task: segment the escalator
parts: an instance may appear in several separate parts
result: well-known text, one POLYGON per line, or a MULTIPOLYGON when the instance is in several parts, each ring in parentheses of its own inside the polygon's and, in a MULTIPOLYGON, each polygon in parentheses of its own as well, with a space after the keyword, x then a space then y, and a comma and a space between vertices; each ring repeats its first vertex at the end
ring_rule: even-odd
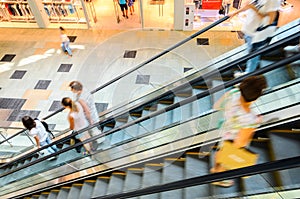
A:
MULTIPOLYGON (((197 148, 210 142, 214 143, 218 141, 219 137, 213 134, 216 128, 216 122, 219 117, 217 112, 211 111, 211 105, 214 101, 209 93, 214 93, 224 87, 228 88, 238 82, 241 78, 220 86, 211 86, 208 90, 202 89, 207 86, 204 80, 210 79, 212 84, 220 79, 213 77, 214 70, 204 70, 200 78, 192 78, 183 86, 175 87, 170 91, 157 96, 154 100, 138 103, 129 110, 120 111, 118 116, 99 123, 106 135, 107 140, 99 151, 91 157, 82 157, 73 150, 77 145, 70 146, 69 140, 73 135, 68 136, 56 143, 61 147, 58 160, 51 162, 47 161, 48 156, 40 158, 36 154, 29 160, 23 159, 1 167, 1 192, 2 196, 25 197, 25 192, 30 192, 31 198, 55 198, 59 196, 65 198, 88 198, 141 188, 157 184, 180 180, 187 177, 181 173, 179 167, 188 167, 186 157, 194 153, 203 154, 208 169, 210 162, 210 151, 198 152, 197 148), (146 177, 140 179, 139 187, 131 184, 137 176, 146 177), (164 170, 161 165, 174 165, 175 169, 170 171, 164 170), (157 169, 163 175, 153 174, 157 177, 147 177, 147 173, 156 173, 157 169), (154 161, 148 160, 158 156, 162 157, 154 161), (100 192, 104 187, 108 187, 106 191, 100 192), (31 192, 37 192, 39 197, 35 196, 31 192), (101 184, 100 188, 94 188, 97 184, 101 184), (173 176, 174 172, 178 172, 178 176, 173 176), (170 156, 171 151, 177 152, 170 156), (133 173, 134 178, 128 173, 133 173), (68 176, 65 180, 62 176, 68 176), (144 172, 149 170, 154 172, 144 172), (152 178, 156 182, 151 182, 152 178), (126 180, 130 182, 126 184, 126 180)), ((298 121, 297 114, 286 111, 290 108, 299 109, 299 78, 292 81, 287 80, 278 83, 278 86, 272 85, 274 91, 269 91, 257 104, 258 109, 268 120, 278 116, 276 122, 272 123, 273 126, 279 126, 292 120, 298 121), (277 114, 285 110, 286 114, 277 114), (288 82, 281 86, 286 81, 288 82)), ((223 191, 208 192, 208 194, 226 196, 226 194, 238 194, 240 189, 235 186, 223 191)), ((172 193, 157 194, 156 198, 174 198, 174 194, 183 199, 184 194, 182 190, 176 190, 172 193)), ((225 71, 237 63, 233 62, 225 65, 219 72, 225 71)), ((268 149, 257 152, 263 157, 267 157, 264 153, 268 149)), ((265 190, 281 183, 273 181, 277 184, 272 184, 265 190)), ((271 79, 281 73, 270 74, 271 79)), ((272 160, 266 158, 261 161, 266 162, 272 160)), ((203 171, 203 175, 209 173, 207 169, 203 171)), ((240 60, 245 60, 251 56, 246 56, 240 60)), ((296 38, 300 36, 290 34, 296 38)), ((235 184, 240 186, 240 181, 235 184)), ((206 195, 198 195, 199 198, 206 195)), ((195 77, 200 74, 193 74, 195 77)), ((257 71, 263 73, 265 71, 257 71)))
MULTIPOLYGON (((128 153, 130 149, 143 146, 145 151, 140 150, 134 155, 144 156, 142 157, 147 158, 147 153, 150 159, 155 153, 155 157, 160 156, 166 156, 166 152, 171 153, 169 152, 180 150, 178 151, 182 151, 185 146, 192 147, 195 145, 201 145, 204 141, 207 142, 211 141, 216 142, 218 139, 217 133, 213 133, 217 130, 210 131, 210 139, 206 138, 208 137, 207 133, 208 129, 202 129, 202 132, 199 132, 199 135, 195 135, 192 133, 188 136, 188 132, 189 126, 195 125, 195 123, 202 124, 206 120, 207 122, 207 117, 211 117, 211 114, 210 114, 183 123, 172 128, 164 129, 166 130, 157 131, 156 134, 151 134, 139 140, 134 140, 125 144, 114 147, 99 154, 94 156, 94 159, 99 159, 103 162, 102 166, 106 166, 111 165, 111 168, 117 168, 116 162, 121 160, 119 159, 123 157, 123 162, 130 163, 130 159, 134 159, 132 155, 126 158, 126 152, 128 153), (176 128, 185 129, 185 134, 182 139, 174 138, 174 134, 170 134, 171 131, 175 133, 176 128), (105 162, 105 157, 107 157, 107 154, 110 154, 110 161, 105 162), (147 144, 153 145, 156 142, 160 142, 154 147, 152 146, 145 146, 147 144), (152 154, 148 154, 152 150, 156 150, 158 151, 152 154), (172 146, 168 143, 171 141, 172 142, 172 146), (173 143, 170 138, 173 137, 173 143), (146 147, 148 147, 148 150, 145 150, 146 147), (159 154, 158 152, 163 153, 164 154, 159 154), (170 139, 165 139, 167 137, 170 139), (188 145, 185 143, 189 143, 188 145), (121 153, 123 149, 123 153, 121 153)), ((116 185, 112 179, 117 178, 116 181, 119 182, 120 178, 126 181, 127 172, 125 172, 126 170, 141 171, 149 170, 145 168, 141 168, 141 163, 134 165, 130 170, 125 167, 116 171, 106 171, 106 175, 99 175, 96 179, 93 177, 90 179, 81 180, 80 179, 81 183, 72 183, 70 190, 74 189, 81 192, 81 188, 85 190, 84 186, 88 186, 99 181, 103 184, 102 180, 107 181, 108 185, 102 185, 102 188, 106 186, 115 188, 116 187, 124 187, 121 185, 116 185), (108 184, 112 183, 112 185, 108 184), (71 187, 75 186, 75 188, 71 187)), ((286 99, 284 100, 291 101, 288 99, 297 96, 299 96, 299 82, 295 81, 287 85, 282 86, 282 88, 274 88, 274 92, 271 92, 262 97, 261 105, 266 105, 273 102, 268 101, 271 96, 283 96, 279 97, 276 101, 273 97, 273 101, 277 102, 282 101, 285 97, 286 99), (293 92, 297 91, 298 93, 289 93, 289 95, 282 95, 288 91, 293 92)), ((261 162, 267 162, 272 160, 268 154, 270 150, 267 146, 267 140, 266 133, 263 133, 258 140, 253 142, 251 148, 253 150, 260 154, 261 159, 262 158, 261 162)), ((184 162, 185 155, 179 156, 177 154, 173 154, 166 157, 159 158, 159 160, 165 159, 167 162, 157 162, 158 160, 148 162, 143 164, 150 166, 150 171, 153 166, 155 168, 164 166, 168 161, 172 162, 176 159, 180 159, 178 161, 181 166, 184 162)), ((200 162, 205 160, 206 167, 209 168, 209 154, 211 153, 199 152, 196 147, 194 151, 188 149, 186 153, 182 152, 182 154, 186 154, 192 155, 195 150, 197 155, 203 154, 206 158, 201 158, 200 162)), ((280 112, 290 104, 285 104, 274 108, 270 114, 274 114, 276 112, 280 112)), ((87 159, 83 160, 85 161, 79 160, 71 165, 75 167, 81 164, 88 164, 87 159)), ((276 184, 272 184, 265 183, 265 189, 270 191, 276 184)), ((292 126, 297 129, 299 127, 299 123, 297 127, 297 122, 299 122, 299 118, 296 117, 296 124, 286 125, 288 126, 292 126)), ((229 189, 225 189, 225 193, 219 193, 225 197, 229 197, 227 194, 229 189)), ((110 192, 108 188, 106 194, 115 193, 119 190, 110 190, 110 192)), ((282 117, 278 120, 280 121, 288 120, 292 117, 288 116, 287 118, 282 117)), ((293 148, 291 147, 291 151, 293 151, 297 154, 298 150, 297 148, 293 148)), ((62 185, 65 193, 68 189, 66 185, 62 185)), ((86 191, 82 191, 84 198, 88 196, 86 191)), ((297 139, 291 139, 296 142, 294 146, 299 146, 297 139)), ((57 187, 51 191, 59 194, 57 187)), ((200 170, 208 172, 208 169, 203 170, 204 165, 199 168, 200 170)), ((148 182, 148 185, 145 181, 146 186, 152 185, 155 182, 148 182)), ((297 105, 292 104, 294 109, 297 109, 297 105)), ((64 170, 63 165, 57 170, 64 170)), ((272 173, 271 177, 273 182, 275 178, 272 173)), ((283 138, 286 140, 289 140, 289 135, 287 134, 287 138, 283 138)), ((281 132, 287 132, 284 128, 281 132)), ((25 183, 21 179, 19 183, 25 183)), ((165 183, 169 181, 161 181, 161 183, 165 183)), ((47 191, 42 194, 43 195, 47 195, 47 191)), ((147 177, 147 179, 152 179, 151 177, 147 177)), ((291 131, 288 133, 293 134, 293 132, 291 131)), ((141 173, 142 176, 147 174, 141 173)), ((215 129, 213 126, 209 128, 215 129)), ((178 178, 171 180, 179 180, 178 178)), ((228 193, 232 193, 231 189, 228 193)), ((287 154, 292 155, 292 152, 287 154)), ((199 173, 194 174, 199 176, 199 173)), ((291 179, 286 180, 291 182, 291 179)), ((295 182, 290 185, 295 185, 295 182)), ((71 199, 75 196, 70 196, 71 199)), ((266 128, 263 125, 262 128, 266 128)), ((163 179, 160 176, 159 179, 163 179)), ((263 187, 260 184, 259 187, 263 187)), ((263 191, 259 191, 260 194, 263 191)), ((292 146, 290 143, 289 146, 292 146)), ((276 123, 271 125, 275 125, 276 123)), ((119 167, 122 165, 118 165, 119 167)), ((161 172, 163 173, 161 168, 161 172)), ((42 176, 38 176, 39 178, 42 176)), ((299 110, 299 104, 298 107, 299 110)))
MULTIPOLYGON (((175 153, 163 156, 146 162, 133 165, 97 176, 82 180, 39 192, 23 198, 100 198, 106 195, 106 198, 121 198, 123 197, 110 195, 112 194, 123 193, 137 190, 143 188, 148 188, 152 186, 156 186, 191 178, 207 175, 211 167, 212 155, 213 152, 201 152, 201 148, 195 147, 184 152, 175 153)), ((232 198, 255 195, 261 194, 263 199, 265 194, 273 192, 284 191, 294 191, 293 196, 296 197, 299 192, 299 167, 286 170, 263 173, 244 178, 234 178, 235 185, 229 188, 224 188, 218 187, 208 184, 200 185, 159 193, 139 197, 142 198, 203 198, 211 196, 218 198, 232 198)), ((278 160, 289 158, 298 158, 299 164, 299 144, 300 140, 299 131, 293 131, 284 129, 280 126, 275 129, 265 130, 257 133, 262 137, 255 137, 250 147, 251 150, 259 154, 258 164, 278 160), (288 150, 284 147, 277 146, 289 146, 288 150)), ((286 124, 289 126, 296 124, 286 124)), ((122 198, 130 198, 126 196, 122 198)))

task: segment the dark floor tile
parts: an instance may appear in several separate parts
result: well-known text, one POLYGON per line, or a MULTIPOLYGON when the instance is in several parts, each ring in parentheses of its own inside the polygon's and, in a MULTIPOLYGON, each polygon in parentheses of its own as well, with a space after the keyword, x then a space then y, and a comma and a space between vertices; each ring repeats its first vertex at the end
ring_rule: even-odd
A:
POLYGON ((150 75, 137 75, 136 82, 136 84, 149 84, 150 79, 150 75))
POLYGON ((46 90, 51 82, 51 80, 39 80, 35 87, 33 88, 36 89, 42 89, 46 90))
POLYGON ((125 51, 123 58, 135 58, 137 53, 137 51, 125 51))
POLYGON ((73 64, 61 64, 57 72, 69 72, 73 64))
POLYGON ((209 45, 209 39, 207 38, 197 38, 197 45, 209 45))
POLYGON ((185 67, 184 69, 184 73, 194 68, 189 68, 185 67))
POLYGON ((16 55, 14 54, 5 54, 0 61, 3 62, 11 62, 16 55))
POLYGON ((98 113, 102 112, 106 110, 107 110, 108 104, 109 103, 95 103, 97 111, 98 111, 98 113))
POLYGON ((12 79, 22 79, 25 74, 27 71, 17 70, 12 74, 13 75, 9 78, 12 79))
POLYGON ((62 108, 61 101, 53 101, 48 111, 56 111, 62 108))
POLYGON ((69 39, 71 43, 75 42, 75 41, 77 37, 78 36, 68 36, 69 39))
POLYGON ((24 104, 26 100, 27 99, 23 99, 9 98, 0 98, 0 109, 21 109, 24 104))
POLYGON ((38 118, 38 116, 40 113, 40 111, 28 110, 14 110, 10 115, 7 120, 8 121, 21 121, 22 117, 26 116, 27 115, 33 118, 38 118))

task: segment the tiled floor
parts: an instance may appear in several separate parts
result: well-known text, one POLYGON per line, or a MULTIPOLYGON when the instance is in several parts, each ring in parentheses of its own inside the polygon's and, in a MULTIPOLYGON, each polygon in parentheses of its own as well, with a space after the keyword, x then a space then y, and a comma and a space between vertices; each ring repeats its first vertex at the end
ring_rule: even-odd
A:
MULTIPOLYGON (((71 45, 74 56, 70 58, 60 51, 59 30, 45 29, 6 29, 0 33, 0 43, 4 44, 0 51, 0 57, 9 54, 16 54, 11 61, 0 62, 0 81, 1 111, 13 110, 6 112, 6 117, 1 117, 3 126, 8 120, 11 127, 18 127, 22 126, 19 121, 21 115, 30 114, 41 118, 60 108, 60 100, 66 96, 74 97, 67 87, 69 81, 76 80, 81 81, 87 89, 92 90, 100 86, 159 53, 187 37, 190 33, 171 31, 152 31, 134 30, 128 31, 96 30, 69 30, 68 35, 76 36, 76 40, 71 45)), ((145 66, 95 95, 96 100, 99 110, 103 110, 138 95, 144 90, 154 89, 152 85, 160 85, 184 75, 185 68, 194 68, 201 67, 201 63, 207 62, 211 59, 231 49, 243 44, 242 40, 237 39, 237 32, 226 32, 226 38, 222 32, 210 32, 205 33, 204 37, 210 40, 209 44, 202 47, 197 45, 197 39, 193 40, 145 66), (217 44, 224 39, 232 41, 229 46, 227 41, 224 46, 217 44)), ((64 130, 67 126, 66 113, 64 112, 49 121, 55 124, 58 130, 64 130)))

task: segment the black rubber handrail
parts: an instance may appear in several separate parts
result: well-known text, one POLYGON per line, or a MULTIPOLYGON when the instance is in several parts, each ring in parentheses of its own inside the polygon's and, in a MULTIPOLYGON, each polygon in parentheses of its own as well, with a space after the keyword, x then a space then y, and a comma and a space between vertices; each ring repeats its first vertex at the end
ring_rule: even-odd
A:
MULTIPOLYGON (((92 94, 97 92, 98 91, 115 82, 127 75, 131 73, 145 65, 153 61, 167 53, 176 48, 180 46, 190 40, 209 30, 210 29, 228 19, 230 17, 226 16, 222 18, 203 29, 195 33, 189 37, 182 41, 178 43, 159 54, 142 63, 130 70, 126 72, 112 80, 101 86, 90 92, 92 93, 92 94)), ((41 119, 45 120, 55 115, 64 110, 64 108, 61 108, 41 119)), ((21 132, 15 134, 5 140, 0 142, 0 145, 10 139, 24 132, 25 131, 21 131, 21 132)), ((290 40, 288 41, 293 41, 295 38, 290 40)), ((297 24, 293 26, 293 27, 298 26, 297 24)), ((107 122, 109 119, 110 118, 106 118, 107 122)), ((288 31, 286 30, 284 30, 283 32, 288 31)), ((277 34, 281 34, 281 31, 280 33, 277 34)), ((254 54, 253 58, 255 56, 254 54)), ((288 30, 290 29, 291 27, 288 30)))
MULTIPOLYGON (((135 71, 139 69, 145 65, 155 60, 171 51, 187 42, 205 32, 216 26, 221 23, 225 21, 230 18, 227 16, 226 16, 222 18, 213 23, 206 27, 195 33, 183 40, 172 46, 160 53, 145 61, 133 68, 118 76, 92 91, 90 92, 93 94, 119 80, 135 71)), ((46 116, 41 120, 46 120, 64 110, 64 108, 61 108, 46 116)), ((23 131, 13 135, 5 140, 0 142, 0 145, 5 142, 6 142, 6 140, 10 139, 22 133, 23 131)))
MULTIPOLYGON (((176 88, 171 91, 167 92, 164 94, 160 95, 153 99, 151 100, 153 101, 157 100, 172 93, 185 87, 191 84, 193 84, 193 82, 199 81, 199 78, 202 79, 208 78, 218 73, 226 70, 248 59, 256 56, 263 53, 271 51, 300 36, 300 33, 295 33, 289 37, 281 40, 255 52, 247 55, 220 68, 216 71, 212 71, 205 74, 201 77, 197 78, 189 83, 187 83, 176 88)), ((178 103, 172 105, 166 108, 155 112, 153 116, 152 114, 142 118, 140 118, 129 124, 126 124, 121 127, 125 128, 137 122, 143 121, 150 118, 148 117, 151 115, 151 117, 152 117, 162 113, 166 111, 168 111, 190 102, 191 101, 187 99, 182 101, 178 103)), ((107 118, 93 125, 82 130, 77 132, 78 133, 84 132, 85 130, 93 128, 97 126, 102 125, 106 122, 113 119, 113 117, 111 118, 107 118)), ((214 92, 216 92, 211 89, 208 90, 196 95, 198 99, 207 95, 210 93, 214 92)), ((235 82, 231 85, 233 85, 240 82, 245 76, 232 80, 235 82)), ((110 134, 121 129, 122 128, 118 127, 104 134, 110 134)), ((223 89, 225 84, 213 89, 219 89, 219 90, 223 89)), ((16 159, 14 162, 26 158, 24 157, 20 157, 20 159, 16 159)), ((246 76, 254 75, 257 73, 251 73, 246 76)), ((41 148, 36 151, 32 152, 33 153, 41 150, 45 148, 41 148)), ((193 97, 189 97, 193 99, 191 100, 196 100, 194 95, 193 97)), ((54 142, 53 144, 61 142, 61 140, 54 142)), ((128 112, 127 110, 126 112, 119 114, 121 115, 128 112)), ((270 67, 264 67, 265 70, 270 67)), ((70 136, 68 136, 64 139, 70 138, 70 136)), ((92 139, 98 139, 95 137, 93 138, 89 138, 92 139)), ((274 66, 279 68, 279 65, 274 66)), ((29 156, 33 154, 29 153, 28 156, 29 156)), ((140 106, 140 103, 139 105, 136 106, 140 106)), ((298 59, 300 58, 295 58, 298 59)), ((284 59, 287 60, 289 59, 284 59)))
MULTIPOLYGON (((226 20, 230 17, 226 16, 203 29, 195 33, 189 37, 182 41, 178 43, 159 54, 142 63, 130 70, 126 72, 112 80, 101 86, 91 92, 92 94, 95 93, 100 90, 113 83, 125 76, 131 73, 145 65, 153 61, 167 53, 183 44, 199 35, 203 33, 226 20)), ((258 55, 262 53, 259 51, 266 52, 264 51, 266 50, 262 49, 252 53, 245 57, 245 60, 242 60, 231 65, 236 65, 250 58, 257 56, 258 55)), ((60 109, 47 116, 41 119, 45 120, 51 117, 64 110, 64 108, 60 108, 60 109)), ((104 123, 108 122, 114 118, 116 117, 112 116, 100 121, 104 123)), ((174 91, 179 90, 183 87, 186 87, 186 85, 182 85, 182 87, 179 87, 169 92, 171 93, 168 94, 174 93, 174 91)), ((295 37, 294 36, 296 33, 292 36, 291 40, 289 36, 288 42, 295 40, 299 35, 295 37)), ((7 140, 8 140, 20 134, 25 131, 22 131, 6 139, 7 140)), ((195 82, 199 81, 199 79, 194 79, 194 80, 186 84, 192 85, 194 81, 195 82)), ((161 98, 161 95, 157 96, 151 101, 154 101, 161 98)), ((229 68, 231 66, 224 68, 221 70, 223 71, 229 68)), ((1 140, 0 145, 5 142, 6 141, 2 141, 1 140)), ((283 32, 287 31, 288 30, 284 30, 283 32)), ((279 46, 276 47, 280 47, 280 44, 279 46)), ((136 105, 139 106, 141 105, 136 105)), ((118 114, 121 115, 123 114, 118 114)))
MULTIPOLYGON (((286 32, 294 28, 299 26, 299 22, 298 24, 295 24, 290 27, 287 28, 289 29, 285 29, 277 32, 276 33, 273 37, 273 38, 286 32)), ((217 64, 218 64, 223 61, 224 61, 229 58, 227 57, 222 57, 215 62, 210 64, 204 68, 202 69, 205 69, 217 64)), ((124 106, 122 105, 118 106, 120 107, 114 107, 110 108, 113 110, 105 110, 105 114, 111 113, 112 112, 124 106)), ((246 49, 242 49, 239 51, 237 51, 230 55, 228 56, 234 56, 244 51, 246 49)), ((200 72, 198 71, 191 74, 187 77, 183 77, 185 78, 189 78, 189 76, 193 76, 194 74, 200 72)), ((175 82, 173 82, 169 84, 165 86, 163 87, 165 87, 169 86, 175 82)), ((177 82, 181 80, 181 79, 174 81, 177 82)), ((143 97, 135 99, 136 100, 140 99, 143 97)), ((152 92, 151 93, 157 92, 156 91, 156 90, 152 92)), ((300 20, 298 20, 296 21, 300 21, 300 20)), ((289 44, 291 42, 290 40, 289 44)), ((93 93, 92 91, 91 93, 93 93)), ((298 42, 298 39, 297 40, 298 42)))
MULTIPOLYGON (((299 37, 300 33, 299 32, 294 34, 287 38, 281 40, 268 46, 253 53, 247 55, 239 59, 227 64, 223 67, 220 68, 216 71, 212 71, 205 74, 201 77, 197 78, 189 83, 187 83, 176 88, 171 91, 169 91, 164 94, 158 96, 151 101, 157 100, 174 92, 192 84, 200 79, 204 79, 226 70, 239 63, 263 53, 269 52, 273 50, 278 48, 286 43, 299 37)), ((153 117, 166 111, 168 111, 178 107, 179 106, 191 102, 190 100, 196 100, 194 95, 189 98, 182 101, 169 106, 169 107, 160 110, 146 116, 138 119, 130 123, 125 124, 120 127, 113 129, 103 135, 110 134, 121 129, 121 128, 125 128, 136 123, 149 119, 149 116, 153 117)), ((269 67, 265 67, 265 68, 258 70, 253 73, 250 73, 245 76, 234 79, 230 85, 231 86, 236 84, 240 82, 244 78, 251 75, 256 75, 257 73, 261 74, 266 73, 269 67), (265 72, 260 73, 261 70, 265 72)), ((225 84, 230 82, 226 82, 224 85, 220 85, 211 89, 204 91, 196 96, 198 99, 212 93, 217 92, 212 89, 222 90, 221 89, 226 87, 225 84)), ((103 120, 82 130, 76 133, 80 133, 92 128, 103 125, 104 123, 114 118, 107 118, 103 120)), ((289 62, 295 61, 300 58, 296 57, 294 60, 289 57, 285 61, 277 62, 273 68, 280 67, 283 62, 283 66, 289 62)), ((58 140, 52 144, 59 143, 71 137, 69 136, 62 139, 64 140, 58 140)), ((15 160, 14 162, 19 161, 27 157, 25 156, 15 160)), ((32 153, 45 149, 43 147, 32 153)), ((94 137, 89 139, 97 139, 97 136, 94 137)), ((121 115, 128 112, 129 111, 119 114, 121 115)), ((32 155, 30 152, 28 156, 32 155)), ((269 69, 272 70, 274 69, 269 69)))
POLYGON ((223 172, 210 174, 187 179, 153 186, 123 193, 111 194, 103 196, 96 197, 92 197, 92 199, 115 199, 128 198, 157 193, 178 189, 182 189, 188 187, 206 184, 214 182, 236 178, 246 176, 250 176, 264 173, 300 167, 300 155, 295 157, 289 158, 258 164, 251 166, 223 172))
MULTIPOLYGON (((224 85, 220 85, 212 88, 208 90, 186 99, 180 102, 178 102, 167 107, 159 110, 155 112, 149 114, 143 117, 127 123, 101 134, 82 141, 82 144, 85 144, 103 137, 125 128, 126 128, 135 124, 156 116, 160 114, 174 109, 178 107, 189 103, 213 93, 217 92, 225 88, 231 87, 238 83, 243 79, 250 76, 255 75, 259 75, 273 70, 279 67, 295 61, 300 59, 300 54, 297 54, 277 62, 258 70, 241 77, 235 79, 224 83, 224 85)), ((97 126, 101 124, 96 123, 77 132, 73 133, 73 134, 54 142, 49 145, 43 147, 28 154, 23 157, 14 161, 6 164, 0 167, 1 168, 9 165, 21 160, 21 159, 25 159, 46 148, 55 144, 61 143, 63 139, 66 141, 74 136, 84 132, 97 126)), ((25 165, 21 166, 1 175, 0 176, 1 177, 8 175, 14 172, 30 166, 52 157, 73 149, 80 145, 80 143, 76 144, 60 150, 60 151, 43 157, 33 161, 25 165)))

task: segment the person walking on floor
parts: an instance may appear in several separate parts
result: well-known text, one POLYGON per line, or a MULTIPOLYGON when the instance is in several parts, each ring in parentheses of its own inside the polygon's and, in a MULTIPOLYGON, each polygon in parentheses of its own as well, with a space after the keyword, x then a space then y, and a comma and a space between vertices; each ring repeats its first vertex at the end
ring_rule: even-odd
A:
POLYGON ((229 13, 230 8, 232 3, 232 0, 223 0, 223 4, 225 12, 224 15, 228 15, 229 13))
POLYGON ((134 4, 135 0, 128 0, 128 4, 129 10, 131 15, 133 15, 134 11, 134 4))
POLYGON ((119 4, 122 12, 122 16, 127 18, 128 20, 128 11, 127 0, 119 0, 119 4))
POLYGON ((66 35, 66 31, 63 27, 59 27, 60 31, 61 45, 62 51, 66 53, 71 57, 72 57, 72 51, 69 45, 70 41, 68 36, 66 35))
MULTIPOLYGON (((29 130, 29 134, 35 138, 36 144, 38 148, 48 145, 52 143, 52 141, 50 137, 43 124, 39 120, 35 120, 29 116, 25 116, 22 118, 22 122, 25 128, 29 130)), ((50 154, 54 153, 58 151, 58 149, 55 144, 47 148, 47 150, 49 153, 50 154)), ((56 157, 52 158, 55 159, 56 157)))

